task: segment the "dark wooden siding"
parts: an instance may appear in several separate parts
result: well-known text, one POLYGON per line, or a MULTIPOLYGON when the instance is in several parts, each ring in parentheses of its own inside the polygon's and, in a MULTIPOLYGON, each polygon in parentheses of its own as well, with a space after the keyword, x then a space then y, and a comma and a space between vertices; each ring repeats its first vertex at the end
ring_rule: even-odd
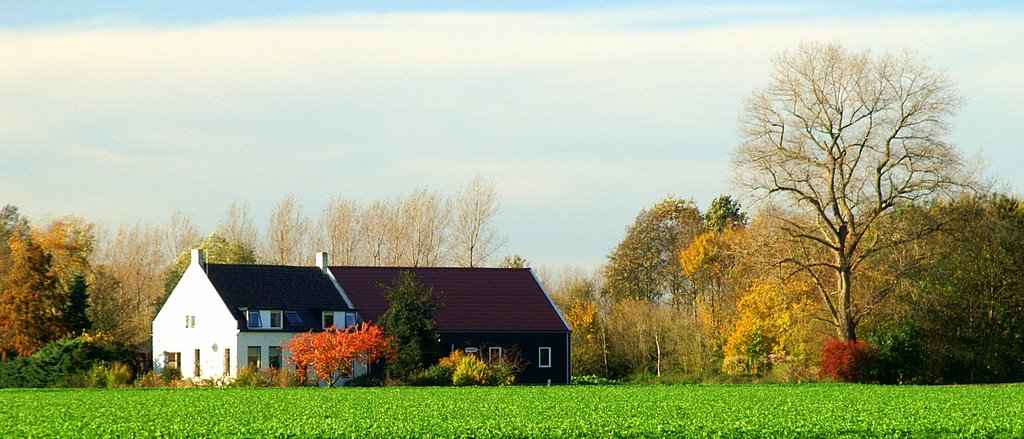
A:
POLYGON ((570 378, 571 351, 569 332, 440 332, 441 345, 444 352, 472 347, 479 348, 482 358, 486 360, 489 347, 502 347, 506 355, 518 355, 524 367, 517 379, 517 384, 547 384, 549 379, 552 384, 569 384, 570 378), (540 347, 551 347, 551 368, 541 368, 538 364, 540 347))

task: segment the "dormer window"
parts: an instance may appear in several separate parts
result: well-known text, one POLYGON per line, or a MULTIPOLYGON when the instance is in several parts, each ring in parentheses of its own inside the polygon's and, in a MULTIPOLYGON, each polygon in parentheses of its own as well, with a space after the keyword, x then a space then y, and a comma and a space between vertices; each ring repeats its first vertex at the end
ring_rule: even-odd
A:
POLYGON ((285 317, 289 325, 301 325, 304 323, 300 317, 297 312, 293 311, 285 311, 285 317))
POLYGON ((282 311, 269 311, 269 328, 274 329, 278 329, 282 328, 282 311))
POLYGON ((251 328, 258 328, 262 327, 260 312, 257 310, 249 310, 248 313, 248 326, 251 328))
POLYGON ((334 316, 334 311, 324 311, 322 314, 322 328, 327 329, 335 325, 334 316))

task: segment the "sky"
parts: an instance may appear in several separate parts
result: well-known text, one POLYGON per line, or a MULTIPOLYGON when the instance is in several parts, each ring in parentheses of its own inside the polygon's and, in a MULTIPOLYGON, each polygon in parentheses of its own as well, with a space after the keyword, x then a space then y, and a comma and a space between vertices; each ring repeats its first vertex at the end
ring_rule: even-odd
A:
POLYGON ((314 221, 332 195, 367 202, 407 195, 422 186, 452 196, 477 174, 495 184, 502 206, 495 225, 508 238, 501 254, 519 254, 536 266, 593 269, 601 265, 640 211, 668 195, 691 199, 703 210, 719 194, 742 196, 731 184, 730 154, 739 142, 737 131, 743 100, 765 85, 772 56, 807 41, 833 42, 878 54, 912 50, 955 82, 965 104, 952 121, 951 139, 967 157, 980 157, 1001 189, 1017 196, 1024 187, 1024 122, 1024 7, 1016 2, 902 2, 893 8, 888 1, 830 2, 566 2, 524 1, 482 6, 477 2, 355 2, 200 1, 30 2, 0 0, 0 205, 13 204, 36 223, 69 214, 112 227, 125 223, 166 223, 175 210, 188 213, 206 234, 214 229, 233 200, 250 202, 258 225, 287 193, 296 195, 314 221))

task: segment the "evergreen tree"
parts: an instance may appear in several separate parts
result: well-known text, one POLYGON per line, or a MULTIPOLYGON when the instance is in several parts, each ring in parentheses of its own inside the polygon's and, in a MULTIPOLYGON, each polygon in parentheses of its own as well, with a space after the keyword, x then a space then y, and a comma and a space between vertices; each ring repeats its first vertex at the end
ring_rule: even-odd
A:
POLYGON ((64 320, 70 334, 75 335, 80 335, 92 328, 92 323, 87 314, 89 306, 89 300, 88 285, 84 277, 77 273, 72 279, 68 292, 67 303, 64 309, 64 320))
POLYGON ((433 289, 425 288, 417 277, 409 271, 401 271, 391 285, 380 285, 385 291, 385 296, 390 306, 378 322, 384 327, 386 335, 395 338, 398 354, 396 360, 390 362, 387 367, 388 374, 397 378, 407 378, 417 371, 429 366, 437 359, 439 348, 437 336, 434 331, 436 323, 432 314, 443 306, 433 301, 433 289))

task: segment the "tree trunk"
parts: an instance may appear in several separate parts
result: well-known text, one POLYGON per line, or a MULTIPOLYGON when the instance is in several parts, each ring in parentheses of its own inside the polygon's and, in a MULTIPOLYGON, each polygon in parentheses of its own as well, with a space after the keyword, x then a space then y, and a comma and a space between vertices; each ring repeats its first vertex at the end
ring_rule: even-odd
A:
POLYGON ((851 281, 852 273, 849 265, 842 257, 839 265, 840 269, 837 275, 837 290, 839 294, 837 306, 837 313, 834 317, 834 321, 837 331, 838 337, 842 340, 850 342, 856 342, 856 324, 853 317, 853 313, 851 295, 851 281))

